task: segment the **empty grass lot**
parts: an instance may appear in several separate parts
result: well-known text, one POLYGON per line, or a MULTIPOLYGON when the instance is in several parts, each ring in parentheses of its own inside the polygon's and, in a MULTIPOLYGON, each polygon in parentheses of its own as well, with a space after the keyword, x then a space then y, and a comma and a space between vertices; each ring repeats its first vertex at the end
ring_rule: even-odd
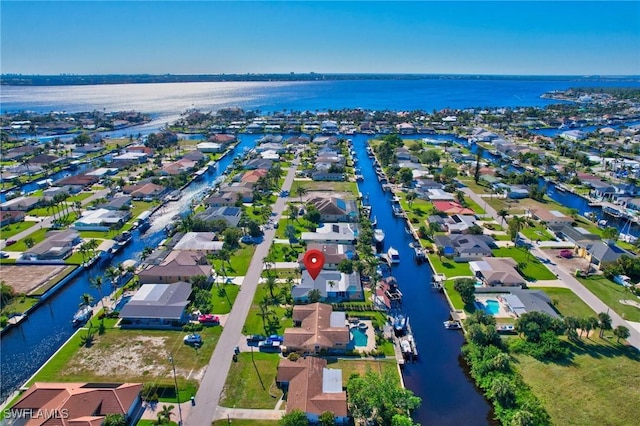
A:
POLYGON ((212 295, 213 309, 214 314, 226 314, 230 312, 233 305, 240 289, 240 286, 233 284, 224 284, 219 286, 214 285, 211 290, 212 295), (224 289, 224 294, 220 294, 219 289, 224 289))
POLYGON ((328 361, 327 368, 341 369, 342 371, 343 386, 346 386, 349 378, 352 374, 357 374, 364 375, 369 368, 373 373, 381 374, 385 371, 392 371, 398 379, 398 383, 401 381, 397 373, 398 369, 395 359, 364 360, 354 359, 341 359, 329 358, 328 361))
POLYGON ((23 221, 18 223, 10 224, 5 226, 0 229, 0 238, 5 239, 9 239, 15 235, 27 229, 28 229, 37 224, 37 222, 33 222, 29 221, 27 222, 23 221))
POLYGON ((522 374, 525 381, 544 405, 554 425, 637 425, 639 416, 640 384, 640 357, 635 349, 615 343, 615 339, 611 340, 597 338, 597 331, 591 340, 584 338, 579 343, 568 343, 572 354, 567 362, 556 363, 539 361, 525 355, 515 355, 517 362, 516 367, 522 374))
POLYGON ((620 300, 632 299, 638 302, 638 298, 634 296, 623 286, 615 283, 602 276, 592 276, 587 278, 577 278, 583 285, 609 307, 625 319, 631 321, 640 321, 640 309, 633 306, 620 303, 620 300))
MULTIPOLYGON (((269 292, 264 284, 258 284, 251 307, 247 316, 243 330, 243 334, 282 334, 285 328, 294 326, 291 318, 285 317, 286 309, 278 305, 270 305, 268 309, 272 312, 271 317, 279 320, 271 323, 267 317, 264 325, 259 305, 260 301, 270 296, 269 292)), ((278 289, 274 290, 274 294, 285 291, 283 286, 282 289, 278 289)))
POLYGON ((468 262, 454 262, 454 261, 443 256, 440 260, 437 255, 431 254, 428 256, 431 263, 436 273, 444 274, 446 278, 461 277, 472 277, 473 275, 469 267, 468 262))
MULTIPOLYGON (((227 276, 242 276, 246 275, 250 263, 256 248, 254 245, 241 245, 241 247, 232 253, 230 260, 230 265, 225 262, 224 266, 227 276)), ((222 261, 217 259, 212 261, 212 265, 216 271, 222 271, 222 261)))
POLYGON ((543 290, 551 299, 556 310, 563 316, 572 316, 581 318, 585 317, 594 316, 597 314, 570 289, 566 288, 550 287, 540 287, 530 286, 529 289, 539 290, 543 290))
POLYGON ((269 409, 274 409, 276 404, 282 395, 282 391, 275 386, 275 381, 280 354, 274 353, 261 353, 256 350, 252 353, 240 353, 237 358, 237 362, 232 362, 222 394, 220 405, 225 407, 236 408, 269 409))

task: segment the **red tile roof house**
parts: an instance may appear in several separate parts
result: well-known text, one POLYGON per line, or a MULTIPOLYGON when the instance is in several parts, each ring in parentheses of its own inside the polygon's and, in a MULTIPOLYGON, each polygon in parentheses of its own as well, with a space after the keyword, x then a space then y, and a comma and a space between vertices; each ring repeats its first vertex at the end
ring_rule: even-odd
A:
POLYGON ((297 409, 306 413, 307 417, 312 424, 317 424, 321 413, 328 411, 334 414, 336 423, 345 425, 348 421, 347 396, 342 384, 342 370, 326 368, 328 362, 324 359, 309 356, 293 361, 284 358, 279 363, 276 380, 278 385, 285 390, 287 402, 287 413, 297 409))
POLYGON ((124 416, 128 424, 136 424, 143 412, 140 394, 143 385, 139 383, 46 383, 36 382, 26 391, 18 401, 8 412, 11 418, 17 420, 13 423, 25 426, 101 426, 107 414, 118 414, 124 416))
POLYGON ((466 215, 474 215, 475 213, 473 210, 462 206, 460 203, 453 201, 433 201, 432 203, 436 209, 436 210, 441 211, 449 215, 457 214, 466 215))
POLYGON ((269 172, 265 169, 257 169, 255 170, 249 171, 244 173, 241 178, 241 182, 245 182, 256 183, 262 178, 266 176, 269 172))
POLYGON ((169 284, 181 281, 190 281, 190 277, 202 275, 210 279, 212 275, 212 267, 206 263, 206 256, 195 252, 181 251, 175 251, 168 256, 162 264, 152 266, 138 273, 139 281, 142 284, 149 284, 162 283, 169 284))
POLYGON ((349 328, 347 324, 345 312, 333 312, 332 305, 321 303, 315 303, 306 305, 296 305, 293 309, 293 322, 295 327, 285 329, 283 345, 285 351, 317 354, 323 352, 344 353, 351 340, 349 328))
POLYGON ((129 185, 123 187, 123 193, 131 195, 134 200, 145 199, 159 199, 167 192, 167 188, 163 186, 150 183, 145 184, 129 185))

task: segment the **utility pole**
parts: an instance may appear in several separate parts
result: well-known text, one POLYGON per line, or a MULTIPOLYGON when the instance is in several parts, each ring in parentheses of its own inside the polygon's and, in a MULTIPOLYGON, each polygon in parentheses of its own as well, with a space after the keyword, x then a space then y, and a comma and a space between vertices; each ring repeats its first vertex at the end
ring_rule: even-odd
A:
POLYGON ((178 386, 177 381, 175 365, 172 355, 169 356, 169 361, 171 362, 172 366, 174 380, 178 409, 179 417, 179 421, 178 426, 182 426, 183 422, 180 401, 178 386))

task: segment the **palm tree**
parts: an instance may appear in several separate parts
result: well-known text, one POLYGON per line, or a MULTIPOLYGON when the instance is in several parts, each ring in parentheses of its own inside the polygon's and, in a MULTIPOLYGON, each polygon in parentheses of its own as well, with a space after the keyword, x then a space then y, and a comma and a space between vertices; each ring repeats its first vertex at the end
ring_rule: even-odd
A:
POLYGON ((610 330, 612 327, 612 321, 611 317, 608 313, 604 312, 602 312, 598 314, 599 326, 600 330, 599 335, 600 338, 602 338, 605 330, 610 330))
POLYGON ((265 332, 267 332, 266 321, 267 316, 270 314, 270 302, 267 296, 265 295, 266 296, 262 298, 258 304, 259 312, 258 314, 261 316, 263 323, 263 328, 265 332))
POLYGON ((93 297, 88 293, 83 293, 81 296, 81 301, 80 306, 90 306, 93 300, 93 297))
POLYGON ((109 279, 113 287, 117 288, 121 274, 120 268, 115 268, 117 267, 110 266, 105 272, 105 276, 109 279))
POLYGON ((89 279, 90 285, 90 287, 95 289, 98 291, 103 309, 106 313, 106 309, 104 304, 103 295, 102 284, 103 286, 102 277, 100 276, 97 277, 89 279))
POLYGON ((509 212, 505 209, 500 209, 497 213, 498 217, 502 218, 501 219, 502 226, 504 226, 505 219, 509 214, 509 212))
POLYGON ((158 414, 160 415, 169 422, 171 421, 171 417, 175 414, 172 410, 175 408, 174 405, 168 405, 170 406, 163 405, 161 412, 158 414))
POLYGON ((621 325, 617 327, 613 330, 613 334, 617 337, 617 342, 619 343, 621 338, 622 339, 627 339, 630 335, 630 330, 626 327, 621 325))
POLYGON ((406 200, 408 204, 409 207, 412 207, 413 201, 415 200, 416 196, 415 192, 411 191, 406 196, 406 200))
POLYGON ((265 283, 266 286, 269 291, 270 295, 273 300, 274 297, 274 290, 278 287, 278 283, 276 277, 273 275, 269 275, 266 280, 265 283))
POLYGON ((527 223, 526 218, 522 216, 514 216, 509 223, 510 232, 514 242, 517 245, 519 233, 524 227, 527 223))
POLYGON ((300 202, 302 203, 302 196, 308 194, 308 189, 305 187, 301 185, 300 185, 296 187, 295 192, 300 198, 300 202))
POLYGON ((295 227, 291 225, 287 225, 285 229, 285 236, 289 241, 291 247, 293 243, 296 240, 297 234, 295 227))

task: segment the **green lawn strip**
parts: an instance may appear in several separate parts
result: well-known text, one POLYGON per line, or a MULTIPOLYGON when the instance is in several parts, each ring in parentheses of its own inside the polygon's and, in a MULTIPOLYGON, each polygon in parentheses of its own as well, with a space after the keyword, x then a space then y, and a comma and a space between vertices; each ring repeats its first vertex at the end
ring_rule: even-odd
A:
POLYGON ((237 362, 232 362, 222 394, 224 395, 220 402, 220 406, 235 408, 273 409, 283 392, 275 386, 275 381, 278 363, 281 358, 279 354, 271 353, 262 353, 256 350, 252 353, 242 353, 238 355, 237 362))
POLYGON ((480 194, 491 193, 491 189, 475 182, 473 178, 464 178, 466 179, 459 178, 458 180, 462 183, 467 187, 471 189, 474 193, 480 194))
POLYGON ((66 201, 72 203, 78 201, 82 201, 88 198, 94 194, 90 192, 83 192, 79 193, 69 197, 66 201))
POLYGON ((638 401, 640 401, 640 371, 638 367, 640 359, 636 350, 630 347, 616 344, 615 340, 599 339, 596 334, 591 340, 584 338, 578 343, 568 344, 572 352, 571 360, 559 363, 540 361, 525 355, 515 355, 517 362, 516 367, 521 373, 525 381, 543 404, 550 415, 552 424, 561 425, 637 425, 638 413, 638 401))
POLYGON ((486 210, 468 196, 465 196, 464 198, 466 206, 472 209, 476 214, 483 215, 485 214, 486 210))
POLYGON ((325 182, 302 180, 294 180, 294 181, 290 190, 290 197, 294 200, 296 199, 300 201, 299 197, 296 192, 298 187, 305 187, 309 192, 316 191, 327 191, 343 193, 352 193, 354 200, 358 195, 359 191, 356 182, 325 182))
POLYGON ((37 222, 27 221, 22 221, 22 222, 11 224, 5 226, 0 229, 0 237, 3 239, 9 239, 13 236, 27 229, 28 229, 37 224, 37 222))
POLYGON ((349 377, 353 374, 357 374, 364 375, 367 371, 369 369, 375 373, 382 375, 383 372, 389 370, 395 374, 399 384, 400 382, 397 365, 395 359, 379 359, 373 360, 351 359, 343 359, 327 358, 328 363, 327 368, 340 369, 342 370, 342 374, 343 386, 346 386, 349 377))
POLYGON ((114 230, 108 231, 82 231, 78 231, 81 238, 86 240, 93 239, 111 239, 117 235, 118 235, 118 232, 114 230))
MULTIPOLYGON (((230 259, 230 264, 232 265, 225 264, 226 272, 228 276, 242 276, 246 275, 250 263, 256 248, 256 245, 241 245, 241 247, 233 252, 230 259)), ((217 272, 222 270, 221 266, 222 262, 221 260, 214 260, 213 265, 217 272)))
POLYGON ((152 210, 156 206, 158 205, 158 201, 149 202, 141 201, 132 201, 132 207, 130 211, 132 216, 133 221, 142 213, 148 210, 152 210))
POLYGON ((594 316, 597 314, 570 289, 557 287, 540 287, 530 286, 529 289, 541 290, 545 292, 551 299, 555 308, 562 316, 572 316, 581 318, 585 317, 594 316))
POLYGON ((447 294, 453 305, 456 310, 465 310, 465 305, 461 298, 460 294, 454 289, 455 280, 444 280, 444 284, 447 294))
POLYGON ((577 278, 583 285, 609 307, 625 319, 631 321, 640 321, 640 309, 633 306, 620 303, 620 300, 632 299, 637 301, 628 289, 609 280, 603 276, 593 276, 585 278, 577 278))
POLYGON ((493 234, 492 237, 497 241, 510 241, 511 239, 509 235, 493 234))
POLYGON ((531 241, 537 241, 535 240, 546 241, 550 241, 554 239, 552 235, 541 225, 538 225, 534 227, 527 227, 523 228, 520 232, 531 241))
POLYGON ((38 298, 21 295, 23 296, 18 296, 12 299, 9 303, 2 305, 2 309, 0 310, 0 314, 23 313, 33 306, 38 303, 38 298))
POLYGON ((25 240, 30 239, 33 241, 33 246, 45 240, 48 229, 44 228, 45 229, 39 229, 31 233, 29 236, 17 241, 16 243, 10 246, 5 249, 7 251, 16 251, 23 252, 28 250, 28 246, 26 245, 25 240))
MULTIPOLYGON (((161 386, 174 387, 168 354, 172 355, 179 375, 178 382, 181 401, 187 400, 197 388, 197 383, 184 377, 192 370, 197 370, 206 366, 222 331, 221 327, 208 327, 199 332, 203 338, 203 346, 197 350, 192 346, 183 344, 182 339, 185 333, 181 331, 149 330, 126 330, 107 328, 102 335, 97 331, 100 322, 95 316, 91 321, 94 341, 91 347, 82 346, 82 337, 87 335, 88 329, 80 330, 54 355, 28 384, 38 381, 68 382, 72 381, 85 382, 150 382, 161 386), (141 362, 145 365, 137 375, 128 371, 103 373, 96 369, 84 367, 87 359, 102 360, 121 352, 133 357, 133 348, 144 349, 143 355, 137 354, 142 360, 137 359, 132 362, 141 362), (163 342, 162 346, 149 345, 147 339, 156 338, 163 342)), ((171 402, 175 394, 162 399, 171 402)), ((99 367, 100 363, 96 362, 95 366, 99 367)), ((111 324, 106 321, 105 326, 111 324)))
POLYGON ((302 232, 310 232, 315 230, 316 226, 312 223, 304 219, 300 218, 296 220, 290 220, 287 218, 281 218, 278 223, 278 228, 276 231, 275 237, 281 239, 286 239, 287 237, 285 236, 286 228, 289 224, 295 228, 297 237, 300 238, 302 232))
POLYGON ((211 290, 212 295, 213 307, 213 312, 216 314, 226 314, 230 312, 232 306, 235 301, 240 290, 240 286, 233 284, 225 284, 218 286, 214 285, 211 290), (224 289, 224 293, 220 293, 219 289, 224 289))
POLYGON ((297 262, 298 254, 303 252, 304 248, 297 244, 292 245, 286 244, 274 243, 270 248, 270 252, 272 259, 276 262, 297 262))
POLYGON ((526 265, 523 270, 523 273, 526 279, 534 281, 537 280, 549 280, 556 279, 556 276, 543 264, 533 255, 521 248, 509 247, 501 247, 492 250, 495 257, 509 257, 514 259, 516 263, 525 263, 526 265))
POLYGON ((65 263, 70 264, 77 264, 75 265, 82 264, 84 260, 85 261, 89 260, 89 256, 88 254, 84 254, 84 259, 81 252, 77 251, 78 252, 75 252, 70 256, 65 259, 65 263))
MULTIPOLYGON (((270 296, 265 284, 258 284, 252 303, 243 328, 243 333, 247 335, 254 334, 282 334, 285 328, 294 326, 291 318, 286 317, 286 309, 280 305, 272 305, 268 308, 273 312, 272 317, 278 318, 279 321, 270 325, 268 317, 267 319, 266 330, 262 318, 259 303, 265 296, 270 296)), ((274 295, 280 292, 287 291, 283 288, 274 291, 274 295)))
POLYGON ((468 262, 455 262, 452 260, 445 257, 440 258, 434 254, 429 254, 428 256, 435 272, 443 274, 448 278, 465 276, 472 277, 473 275, 469 267, 468 262))
POLYGON ((406 199, 406 192, 398 192, 396 194, 400 200, 400 204, 414 224, 416 219, 417 219, 419 223, 423 223, 429 215, 433 214, 434 207, 432 203, 426 200, 415 198, 410 206, 406 199))
POLYGON ((278 279, 285 280, 289 278, 297 279, 300 278, 300 270, 296 269, 282 268, 273 268, 269 271, 265 270, 261 273, 261 278, 268 278, 270 274, 274 274, 278 279))

